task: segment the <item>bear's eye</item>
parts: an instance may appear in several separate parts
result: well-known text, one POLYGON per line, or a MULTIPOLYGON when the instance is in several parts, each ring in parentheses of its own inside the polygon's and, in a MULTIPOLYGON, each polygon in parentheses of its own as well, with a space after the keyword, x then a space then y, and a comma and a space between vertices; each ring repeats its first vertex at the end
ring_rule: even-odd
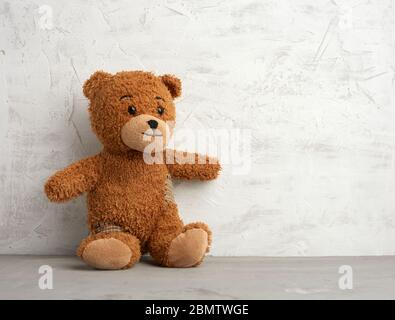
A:
POLYGON ((164 113, 165 109, 162 107, 158 107, 157 110, 158 114, 161 115, 164 113))
POLYGON ((128 107, 128 113, 132 115, 136 114, 137 111, 136 108, 132 105, 128 107))

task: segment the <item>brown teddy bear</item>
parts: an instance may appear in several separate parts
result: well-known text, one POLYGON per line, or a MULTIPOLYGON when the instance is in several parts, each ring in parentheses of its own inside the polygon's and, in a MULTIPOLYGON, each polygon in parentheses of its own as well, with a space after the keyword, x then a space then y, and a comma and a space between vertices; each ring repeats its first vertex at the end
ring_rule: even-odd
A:
POLYGON ((173 198, 171 178, 210 180, 216 178, 221 168, 215 159, 200 155, 169 150, 164 147, 172 133, 175 116, 175 106, 173 100, 181 94, 181 81, 172 75, 156 76, 152 73, 140 71, 120 72, 114 75, 99 70, 84 83, 83 92, 90 101, 89 111, 92 128, 104 147, 99 154, 79 161, 56 173, 46 181, 45 191, 49 199, 54 202, 64 202, 87 192, 88 210, 88 223, 91 234, 82 241, 77 251, 77 255, 90 266, 100 269, 118 269, 129 268, 139 261, 141 254, 148 252, 158 264, 168 267, 191 267, 199 265, 208 251, 211 243, 211 232, 206 224, 199 222, 184 225, 179 216, 177 206, 173 198), (150 161, 150 157, 162 161, 150 161))

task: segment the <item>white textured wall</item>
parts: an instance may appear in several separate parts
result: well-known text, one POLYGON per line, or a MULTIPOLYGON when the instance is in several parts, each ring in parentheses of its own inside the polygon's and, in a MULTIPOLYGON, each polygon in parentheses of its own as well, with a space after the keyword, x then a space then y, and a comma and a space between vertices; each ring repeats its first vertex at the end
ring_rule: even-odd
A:
POLYGON ((8 1, 0 0, 0 253, 72 253, 85 232, 86 208, 84 196, 61 206, 48 203, 42 191, 45 179, 57 169, 99 150, 100 146, 90 131, 87 114, 87 100, 82 96, 81 84, 96 68, 110 71, 143 69, 161 73, 175 73, 183 80, 184 93, 178 104, 178 128, 250 128, 252 137, 251 171, 244 175, 233 175, 232 166, 226 166, 222 178, 209 184, 181 183, 175 187, 181 213, 187 222, 195 219, 207 221, 215 232, 213 255, 346 255, 395 254, 395 106, 394 102, 395 44, 395 1, 288 0, 158 1, 8 1))

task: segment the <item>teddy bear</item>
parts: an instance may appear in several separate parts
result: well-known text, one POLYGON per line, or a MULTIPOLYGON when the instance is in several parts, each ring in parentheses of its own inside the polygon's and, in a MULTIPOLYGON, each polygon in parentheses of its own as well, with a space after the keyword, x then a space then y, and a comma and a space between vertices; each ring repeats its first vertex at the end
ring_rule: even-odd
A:
POLYGON ((89 236, 82 240, 77 250, 77 255, 92 268, 113 270, 130 268, 140 260, 142 254, 149 253, 159 266, 184 268, 198 266, 203 260, 211 245, 212 234, 206 223, 196 222, 184 225, 179 215, 172 191, 172 179, 184 179, 211 180, 217 177, 221 169, 217 159, 204 155, 173 150, 165 147, 173 133, 176 114, 174 99, 181 95, 181 81, 173 75, 158 76, 152 73, 143 71, 124 71, 113 74, 98 70, 83 84, 83 93, 88 98, 91 127, 103 146, 102 152, 76 162, 52 175, 45 184, 45 192, 50 201, 62 203, 87 192, 89 236))

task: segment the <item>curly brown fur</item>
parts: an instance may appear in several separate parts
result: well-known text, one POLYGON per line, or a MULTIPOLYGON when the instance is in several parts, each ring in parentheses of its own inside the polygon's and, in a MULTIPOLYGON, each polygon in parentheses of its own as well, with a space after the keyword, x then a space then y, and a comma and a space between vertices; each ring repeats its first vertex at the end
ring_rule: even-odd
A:
MULTIPOLYGON (((186 153, 175 152, 174 162, 166 164, 149 164, 144 161, 143 152, 135 150, 123 142, 121 132, 125 125, 142 115, 166 122, 175 120, 175 107, 173 99, 181 95, 181 81, 170 74, 159 77, 144 71, 120 72, 113 75, 98 70, 84 85, 84 93, 90 100, 89 110, 92 128, 104 146, 103 150, 95 156, 81 160, 54 174, 45 184, 45 192, 50 200, 56 202, 64 202, 88 191, 88 225, 93 234, 98 223, 104 223, 119 226, 130 236, 139 240, 141 248, 147 249, 158 263, 165 265, 170 244, 177 237, 191 228, 201 229, 207 232, 208 244, 211 244, 211 232, 205 224, 197 223, 184 226, 179 216, 176 204, 166 198, 169 175, 174 178, 209 180, 217 178, 221 166, 207 157, 195 154, 189 154, 197 163, 184 163, 182 160, 186 153), (163 113, 158 114, 158 107, 164 109, 163 113), (131 113, 132 105, 135 112, 131 113)), ((85 246, 94 239, 110 237, 108 233, 94 234, 82 241, 78 254, 81 256, 85 246)), ((125 233, 118 233, 110 236, 125 242, 134 252, 138 250, 125 239, 120 239, 125 233)), ((165 159, 169 151, 164 150, 163 154, 165 159)))
POLYGON ((150 254, 157 263, 161 265, 166 265, 166 262, 168 250, 170 244, 173 239, 183 232, 183 223, 178 214, 178 210, 176 204, 170 202, 166 202, 164 210, 162 214, 158 218, 154 229, 150 236, 148 243, 148 250, 150 254))
POLYGON ((101 160, 99 155, 83 159, 56 173, 45 183, 45 192, 50 200, 56 202, 64 202, 80 195, 85 192, 91 191, 95 186, 98 181, 100 174, 100 164, 101 160))
POLYGON ((167 163, 167 167, 172 177, 179 179, 184 179, 189 180, 193 179, 206 180, 211 180, 216 179, 221 169, 220 165, 216 159, 208 157, 208 156, 195 153, 190 153, 182 151, 166 150, 167 163), (193 163, 189 163, 190 160, 193 163))

